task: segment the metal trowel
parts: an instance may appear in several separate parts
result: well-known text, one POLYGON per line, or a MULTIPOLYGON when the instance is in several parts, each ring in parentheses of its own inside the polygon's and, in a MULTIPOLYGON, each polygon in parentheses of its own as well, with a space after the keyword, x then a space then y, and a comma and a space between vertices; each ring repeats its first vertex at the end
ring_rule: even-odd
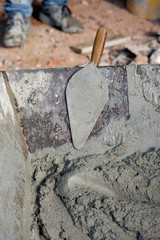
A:
POLYGON ((108 101, 108 85, 105 79, 97 67, 99 64, 103 51, 106 40, 107 32, 105 28, 99 28, 96 35, 93 47, 91 58, 91 62, 85 67, 75 73, 70 79, 67 85, 66 91, 66 95, 68 111, 71 131, 73 144, 76 149, 81 149, 85 144, 91 132, 95 125, 95 124, 105 105, 108 101))

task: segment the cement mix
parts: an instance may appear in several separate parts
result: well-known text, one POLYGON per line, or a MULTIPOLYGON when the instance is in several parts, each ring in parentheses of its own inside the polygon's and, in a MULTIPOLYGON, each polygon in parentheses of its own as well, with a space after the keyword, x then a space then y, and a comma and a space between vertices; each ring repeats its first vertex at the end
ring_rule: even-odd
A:
POLYGON ((71 160, 70 155, 60 156, 49 154, 42 158, 32 162, 33 170, 32 187, 35 187, 37 180, 41 179, 42 174, 46 175, 37 187, 36 202, 34 209, 34 214, 35 218, 32 228, 38 223, 38 230, 41 234, 41 239, 134 239, 159 239, 160 231, 160 187, 159 183, 160 163, 160 149, 151 149, 146 152, 142 152, 135 153, 121 160, 118 160, 123 151, 120 146, 104 154, 92 155, 71 160))

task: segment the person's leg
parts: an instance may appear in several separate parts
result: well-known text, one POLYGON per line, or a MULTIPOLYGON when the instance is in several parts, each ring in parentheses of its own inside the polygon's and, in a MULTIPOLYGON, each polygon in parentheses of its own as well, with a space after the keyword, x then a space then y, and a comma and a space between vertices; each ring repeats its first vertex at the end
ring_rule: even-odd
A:
POLYGON ((3 6, 3 10, 7 13, 8 16, 15 14, 19 12, 25 17, 28 18, 31 16, 32 12, 32 0, 6 0, 6 1, 3 6))
POLYGON ((48 10, 46 9, 53 7, 51 6, 60 5, 66 5, 68 1, 69 3, 69 0, 68 0, 43 0, 42 5, 43 10, 48 10))
POLYGON ((7 13, 8 17, 5 28, 5 30, 3 38, 3 42, 6 47, 12 47, 21 45, 22 43, 26 41, 28 36, 27 36, 30 29, 30 17, 32 13, 32 5, 31 7, 32 0, 6 0, 6 1, 3 6, 3 10, 7 13))
POLYGON ((83 27, 81 23, 79 21, 72 17, 71 11, 69 9, 66 4, 67 4, 68 0, 43 0, 42 5, 42 9, 39 15, 39 19, 43 22, 48 24, 65 32, 72 33, 74 33, 82 31, 83 27))

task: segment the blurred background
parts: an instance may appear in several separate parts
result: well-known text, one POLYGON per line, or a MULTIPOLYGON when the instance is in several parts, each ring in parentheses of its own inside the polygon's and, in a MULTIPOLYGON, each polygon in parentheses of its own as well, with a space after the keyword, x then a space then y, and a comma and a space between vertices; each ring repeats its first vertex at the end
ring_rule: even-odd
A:
POLYGON ((43 68, 54 68, 82 66, 88 63, 90 59, 93 41, 97 30, 100 27, 105 27, 108 31, 107 41, 100 65, 105 66, 113 65, 114 66, 126 64, 148 64, 146 63, 160 64, 160 22, 158 14, 160 14, 160 0, 154 0, 142 0, 147 2, 148 6, 148 9, 143 10, 140 4, 141 0, 71 0, 69 1, 68 5, 74 16, 83 24, 84 28, 83 32, 74 34, 70 34, 62 32, 38 21, 37 18, 37 14, 40 8, 41 0, 37 0, 33 2, 34 10, 33 15, 31 18, 31 30, 27 41, 21 47, 7 48, 3 47, 2 39, 5 22, 7 17, 2 8, 4 0, 1 0, 0 7, 0 70, 36 69, 43 68))

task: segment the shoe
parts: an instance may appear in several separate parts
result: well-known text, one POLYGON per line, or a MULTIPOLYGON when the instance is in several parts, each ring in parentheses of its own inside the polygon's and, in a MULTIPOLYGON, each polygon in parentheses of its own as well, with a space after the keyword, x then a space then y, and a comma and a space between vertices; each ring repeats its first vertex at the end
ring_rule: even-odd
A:
POLYGON ((21 13, 16 13, 16 14, 9 16, 7 20, 4 33, 3 42, 4 46, 8 47, 12 47, 19 46, 24 42, 27 40, 28 36, 27 36, 30 29, 30 20, 29 18, 25 18, 21 13))
POLYGON ((39 15, 39 20, 63 31, 64 32, 70 33, 74 33, 81 32, 83 28, 82 24, 79 21, 72 17, 71 11, 69 9, 66 5, 54 5, 49 9, 44 11, 42 10, 39 15))

